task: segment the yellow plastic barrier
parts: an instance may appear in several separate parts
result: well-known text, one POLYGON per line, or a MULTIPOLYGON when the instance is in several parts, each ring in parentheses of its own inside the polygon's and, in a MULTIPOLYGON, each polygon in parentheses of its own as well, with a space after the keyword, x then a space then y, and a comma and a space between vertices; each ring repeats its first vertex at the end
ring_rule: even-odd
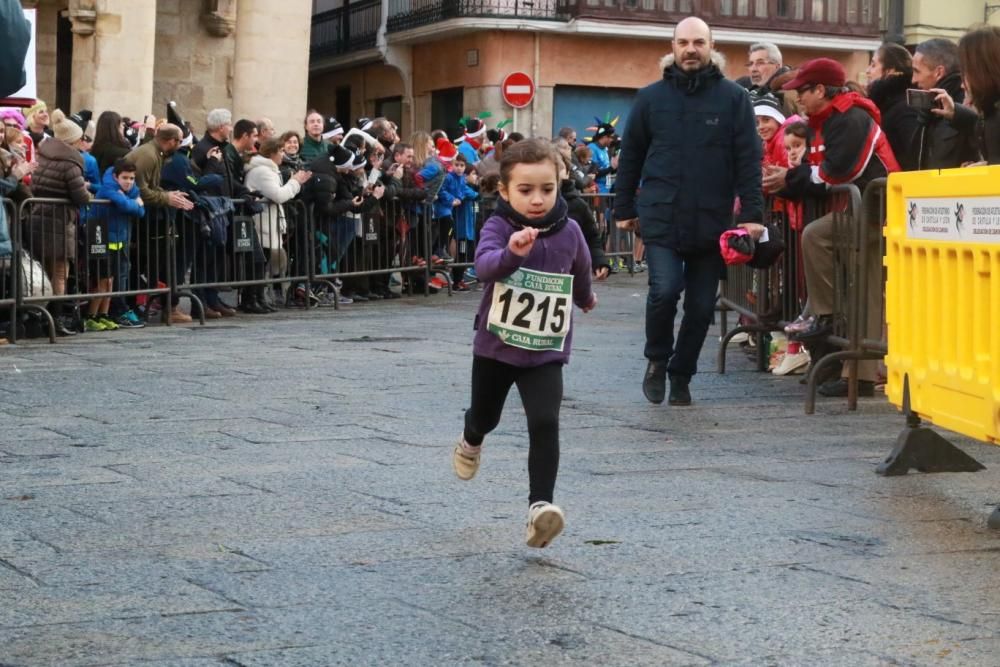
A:
POLYGON ((888 398, 897 406, 903 406, 904 378, 908 378, 911 411, 941 427, 987 442, 1000 443, 1000 166, 927 172, 892 174, 888 182, 886 238, 886 318, 888 329, 888 398))

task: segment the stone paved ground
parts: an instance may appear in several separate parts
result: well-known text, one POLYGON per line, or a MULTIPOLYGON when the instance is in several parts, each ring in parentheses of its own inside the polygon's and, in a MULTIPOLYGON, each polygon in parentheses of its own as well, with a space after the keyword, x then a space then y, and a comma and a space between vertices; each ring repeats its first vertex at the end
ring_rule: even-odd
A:
POLYGON ((489 439, 480 476, 469 484, 455 480, 448 460, 468 393, 470 321, 476 295, 440 296, 306 314, 294 313, 186 328, 153 328, 0 349, 0 665, 145 665, 195 667, 214 665, 993 665, 1000 664, 1000 538, 983 526, 986 514, 1000 499, 1000 449, 953 438, 990 468, 976 474, 878 478, 873 467, 889 449, 902 421, 883 399, 865 399, 856 415, 827 398, 815 417, 803 417, 797 380, 757 374, 739 350, 732 353, 731 374, 717 376, 707 348, 691 409, 650 406, 641 396, 642 281, 622 277, 600 288, 601 306, 582 318, 563 411, 563 460, 556 496, 568 514, 567 532, 548 550, 522 547, 526 492, 526 441, 515 396, 498 432, 489 439))

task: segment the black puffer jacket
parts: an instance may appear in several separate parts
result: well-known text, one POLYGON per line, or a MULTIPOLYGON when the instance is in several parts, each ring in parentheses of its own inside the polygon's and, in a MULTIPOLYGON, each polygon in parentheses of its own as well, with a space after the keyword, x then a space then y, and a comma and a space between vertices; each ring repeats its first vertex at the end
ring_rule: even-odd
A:
POLYGON ((906 91, 911 85, 910 76, 906 74, 891 75, 873 82, 869 88, 869 96, 879 109, 881 116, 881 127, 884 131, 895 156, 904 171, 916 170, 918 161, 918 146, 915 138, 920 128, 917 111, 906 104, 906 91))
POLYGON ((622 220, 638 217, 645 242, 672 248, 682 253, 718 252, 719 236, 733 224, 734 199, 739 195, 741 202, 740 222, 760 222, 763 203, 760 166, 762 149, 749 96, 743 88, 725 79, 716 65, 712 64, 692 74, 682 71, 667 58, 663 79, 638 92, 624 133, 616 183, 615 219, 622 220))
POLYGON ((601 241, 601 232, 595 219, 589 202, 583 198, 572 179, 562 180, 561 192, 568 205, 568 217, 576 222, 583 233, 590 252, 592 269, 596 271, 600 267, 611 267, 605 256, 601 241))
MULTIPOLYGON (((955 125, 954 121, 949 121, 928 112, 922 112, 917 115, 920 126, 915 137, 918 153, 918 169, 937 169, 956 168, 967 162, 977 161, 979 157, 975 131, 955 125)), ((941 79, 935 87, 945 89, 957 104, 964 102, 964 94, 959 73, 952 73, 941 79)))
POLYGON ((979 115, 976 111, 963 105, 956 105, 955 116, 952 122, 960 131, 972 133, 977 139, 977 145, 982 158, 992 165, 1000 164, 1000 109, 999 104, 994 105, 991 112, 984 117, 979 115))

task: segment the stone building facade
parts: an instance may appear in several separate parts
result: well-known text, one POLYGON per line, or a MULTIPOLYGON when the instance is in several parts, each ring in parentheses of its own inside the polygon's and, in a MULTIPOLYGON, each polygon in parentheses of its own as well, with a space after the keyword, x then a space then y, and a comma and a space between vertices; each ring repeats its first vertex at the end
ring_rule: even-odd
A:
POLYGON ((168 100, 175 100, 185 118, 201 133, 207 111, 218 106, 232 109, 235 117, 271 117, 278 129, 300 128, 307 98, 311 0, 138 0, 21 0, 25 7, 37 9, 36 44, 37 95, 51 106, 61 105, 75 111, 85 107, 98 113, 109 108, 136 119, 150 112, 163 118, 168 100))

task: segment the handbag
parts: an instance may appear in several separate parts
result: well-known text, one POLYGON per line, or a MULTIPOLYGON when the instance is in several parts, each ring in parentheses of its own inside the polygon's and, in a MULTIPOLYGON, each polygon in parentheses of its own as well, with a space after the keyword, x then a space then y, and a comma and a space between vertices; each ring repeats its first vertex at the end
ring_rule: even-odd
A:
POLYGON ((39 297, 53 294, 53 289, 50 280, 40 262, 31 257, 28 252, 21 250, 20 255, 21 271, 19 288, 22 297, 39 297))

